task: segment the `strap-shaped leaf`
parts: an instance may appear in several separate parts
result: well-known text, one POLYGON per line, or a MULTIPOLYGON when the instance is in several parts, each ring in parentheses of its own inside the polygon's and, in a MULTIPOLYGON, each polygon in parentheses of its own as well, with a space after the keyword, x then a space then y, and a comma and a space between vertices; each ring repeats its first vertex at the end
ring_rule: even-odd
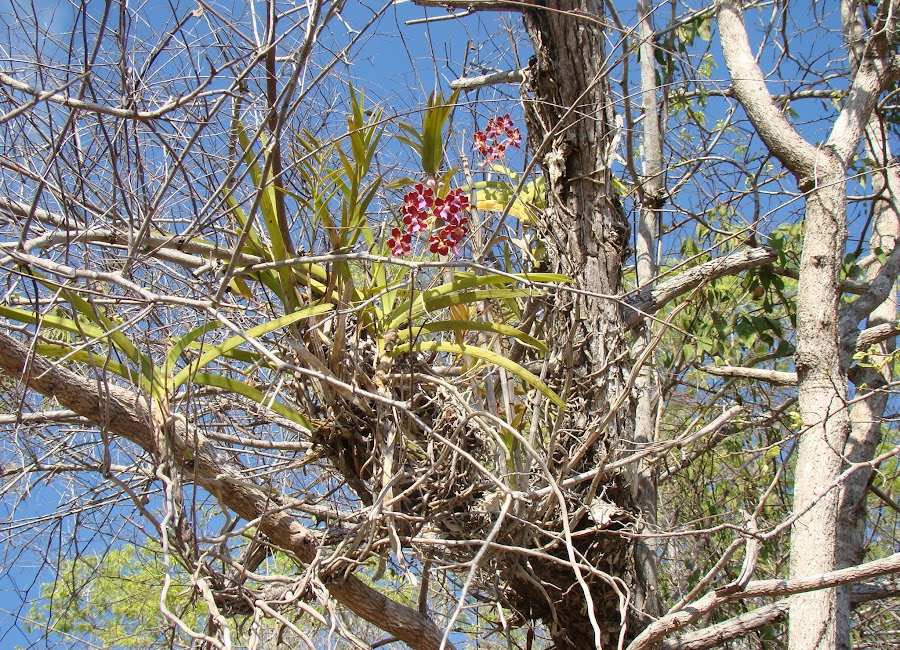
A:
POLYGON ((254 338, 259 337, 303 319, 326 313, 333 308, 333 304, 327 303, 309 307, 267 322, 246 331, 246 336, 236 335, 217 345, 210 345, 202 355, 188 366, 177 373, 170 383, 170 390, 177 389, 195 373, 240 345, 246 342, 247 338, 254 338))
POLYGON ((159 384, 151 385, 147 378, 140 375, 131 367, 108 357, 85 350, 73 350, 70 346, 42 343, 35 346, 36 351, 39 355, 59 359, 64 358, 83 363, 92 367, 106 370, 126 380, 132 385, 144 390, 160 401, 164 396, 164 392, 159 384))
POLYGON ((312 430, 313 426, 307 418, 300 413, 273 399, 257 389, 241 381, 232 378, 206 373, 196 373, 193 378, 194 383, 222 389, 245 397, 300 425, 308 430, 312 430))
POLYGON ((521 282, 530 282, 551 283, 572 282, 566 275, 547 273, 527 273, 510 275, 490 274, 478 276, 474 274, 458 274, 453 281, 428 290, 416 293, 413 298, 405 301, 396 306, 391 314, 388 329, 400 329, 405 322, 430 311, 452 304, 482 299, 519 297, 532 294, 529 292, 521 292, 515 295, 492 295, 479 292, 475 298, 469 293, 466 300, 446 302, 445 298, 451 294, 461 292, 475 287, 510 284, 517 284, 521 282))
POLYGON ((98 340, 106 340, 131 360, 151 385, 164 385, 164 377, 161 370, 154 365, 151 358, 141 353, 125 334, 119 329, 119 325, 93 308, 91 304, 72 291, 64 288, 60 288, 58 283, 53 282, 41 274, 30 269, 30 275, 42 284, 52 290, 59 290, 69 304, 97 327, 85 323, 50 315, 37 315, 26 311, 7 308, 7 317, 19 320, 13 313, 30 314, 30 320, 24 322, 35 324, 41 322, 59 329, 98 340))
POLYGON ((435 341, 417 341, 412 343, 406 343, 396 346, 391 353, 393 357, 410 351, 423 352, 431 352, 455 354, 478 358, 505 369, 515 376, 536 389, 562 409, 567 408, 562 398, 535 375, 518 364, 494 352, 477 346, 435 341))
POLYGON ((406 328, 398 331, 400 341, 404 341, 411 337, 415 339, 421 336, 437 332, 457 332, 469 330, 474 330, 492 333, 516 339, 527 345, 545 354, 548 349, 545 343, 534 337, 514 327, 500 323, 484 321, 460 320, 445 320, 406 328))
POLYGON ((457 89, 446 101, 441 93, 436 92, 431 95, 424 113, 422 123, 422 148, 421 152, 423 170, 430 177, 435 177, 443 158, 443 131, 455 105, 459 93, 457 89))
MULTIPOLYGON (((265 174, 269 152, 266 151, 262 168, 254 159, 253 146, 241 122, 237 122, 237 129, 238 140, 243 151, 245 161, 258 192, 261 192, 259 206, 260 211, 271 245, 272 256, 275 261, 281 261, 288 258, 288 247, 286 241, 287 234, 282 228, 277 208, 276 191, 275 181, 265 174)), ((288 309, 293 310, 297 305, 297 298, 293 286, 293 278, 289 269, 283 268, 277 271, 281 286, 280 297, 288 309)), ((260 134, 263 145, 265 147, 265 138, 260 134)))
POLYGON ((491 299, 498 300, 527 297, 535 295, 535 291, 519 289, 492 288, 488 289, 461 291, 443 294, 418 301, 392 321, 386 331, 391 329, 398 330, 407 327, 407 323, 414 323, 417 318, 427 314, 450 306, 477 302, 491 299))
POLYGON ((187 348, 194 342, 209 332, 223 327, 222 323, 216 321, 212 321, 190 331, 175 341, 167 355, 165 367, 168 373, 174 368, 180 355, 187 348))

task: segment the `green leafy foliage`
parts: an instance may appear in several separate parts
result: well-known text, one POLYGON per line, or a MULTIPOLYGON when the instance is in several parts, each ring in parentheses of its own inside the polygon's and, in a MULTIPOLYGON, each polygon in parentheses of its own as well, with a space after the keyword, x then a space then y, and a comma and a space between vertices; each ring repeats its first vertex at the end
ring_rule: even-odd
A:
MULTIPOLYGON (((109 648, 140 648, 165 646, 171 634, 171 625, 160 613, 163 579, 166 570, 161 558, 161 548, 152 544, 143 548, 127 545, 101 555, 89 554, 61 563, 56 579, 43 585, 41 601, 31 608, 28 627, 32 630, 42 626, 65 639, 71 636, 93 646, 109 648)), ((173 567, 165 605, 195 629, 201 627, 205 608, 195 602, 189 579, 183 570, 173 567)))

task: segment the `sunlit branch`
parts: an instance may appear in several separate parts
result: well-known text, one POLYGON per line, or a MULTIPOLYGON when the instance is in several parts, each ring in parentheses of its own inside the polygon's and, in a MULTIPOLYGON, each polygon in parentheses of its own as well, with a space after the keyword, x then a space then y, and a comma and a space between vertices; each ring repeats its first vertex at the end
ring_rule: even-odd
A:
POLYGON ((459 78, 450 82, 451 89, 474 90, 486 86, 498 84, 516 84, 521 83, 525 80, 524 70, 510 70, 469 77, 459 78))
POLYGON ((676 298, 710 281, 771 263, 778 257, 774 250, 762 247, 732 253, 726 256, 712 260, 691 268, 668 280, 659 283, 652 288, 640 290, 635 294, 625 297, 625 325, 631 329, 640 323, 644 315, 653 314, 676 298))
POLYGON ((858 582, 900 571, 900 552, 889 557, 852 567, 814 576, 785 580, 779 579, 752 581, 741 591, 730 594, 714 590, 678 612, 665 616, 652 624, 628 646, 626 650, 646 650, 666 636, 710 613, 720 606, 728 602, 753 598, 783 596, 829 588, 844 584, 858 582))
MULTIPOLYGON (((169 100, 157 109, 150 111, 139 111, 102 105, 74 98, 55 91, 47 91, 38 89, 19 81, 5 73, 0 73, 0 84, 7 86, 32 96, 39 102, 47 101, 63 105, 73 109, 102 114, 121 119, 129 120, 146 121, 157 119, 200 98, 211 95, 202 91, 212 82, 216 75, 213 70, 208 77, 200 86, 189 93, 177 98, 169 100)), ((8 121, 8 115, 0 117, 0 123, 8 121)))

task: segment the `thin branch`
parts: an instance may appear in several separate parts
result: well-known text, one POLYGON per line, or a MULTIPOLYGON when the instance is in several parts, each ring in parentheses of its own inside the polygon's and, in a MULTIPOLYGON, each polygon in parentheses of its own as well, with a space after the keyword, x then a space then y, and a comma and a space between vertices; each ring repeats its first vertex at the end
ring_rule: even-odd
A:
POLYGON ((628 646, 626 650, 645 650, 660 642, 666 636, 712 612, 724 603, 753 598, 783 596, 825 589, 845 584, 858 582, 894 573, 900 572, 900 553, 896 553, 888 557, 852 567, 818 575, 787 580, 779 579, 752 581, 742 591, 730 593, 720 590, 713 590, 703 597, 677 612, 663 617, 649 626, 628 646))
MULTIPOLYGON (((790 602, 787 598, 755 609, 718 624, 661 641, 658 646, 658 650, 708 650, 721 647, 728 641, 745 636, 760 628, 780 621, 788 613, 790 602)), ((900 592, 900 587, 891 582, 882 584, 853 585, 851 593, 851 606, 855 608, 870 601, 897 596, 900 592)))
POLYGON ((892 498, 886 493, 876 486, 874 485, 869 485, 869 490, 883 501, 894 510, 900 514, 900 505, 892 498))
POLYGON ((9 414, 0 415, 0 425, 24 423, 67 422, 84 422, 84 419, 76 412, 69 410, 58 410, 54 411, 44 411, 31 413, 9 414))
MULTIPOLYGON (((869 289, 869 285, 865 282, 854 280, 847 278, 842 278, 839 282, 839 287, 842 292, 860 295, 866 293, 869 289)), ((797 269, 774 266, 772 270, 778 275, 791 278, 795 280, 799 279, 799 272, 797 269)))
POLYGON ((709 374, 717 376, 747 379, 764 382, 779 386, 797 386, 797 376, 796 372, 788 372, 757 368, 750 368, 734 366, 711 366, 707 365, 699 368, 709 374))
POLYGON ((435 7, 444 9, 448 11, 455 9, 463 9, 470 13, 477 11, 511 11, 520 12, 525 11, 532 7, 541 7, 537 2, 518 2, 510 0, 413 0, 415 4, 424 7, 435 7))
POLYGON ((518 84, 523 82, 525 77, 523 70, 510 70, 481 75, 473 77, 463 77, 450 82, 451 89, 470 90, 474 90, 485 86, 497 84, 518 84))
POLYGON ((192 92, 177 99, 171 99, 155 110, 149 111, 139 111, 102 105, 78 99, 53 91, 41 90, 19 81, 7 74, 0 72, 0 84, 7 86, 34 97, 39 101, 47 101, 60 104, 73 109, 108 115, 119 119, 145 121, 156 119, 189 103, 203 95, 203 89, 207 87, 215 77, 214 70, 204 82, 192 92))

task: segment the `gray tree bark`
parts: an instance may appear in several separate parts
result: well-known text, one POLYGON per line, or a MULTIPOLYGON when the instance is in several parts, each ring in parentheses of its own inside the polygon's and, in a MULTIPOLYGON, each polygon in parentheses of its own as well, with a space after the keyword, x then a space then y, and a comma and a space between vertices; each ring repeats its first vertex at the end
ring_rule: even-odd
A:
MULTIPOLYGON (((638 191, 640 209, 635 250, 637 284, 643 288, 652 289, 657 272, 658 226, 665 199, 662 141, 655 60, 655 37, 652 17, 653 3, 639 0, 640 70, 643 120, 641 136, 642 170, 638 191)), ((635 541, 635 563, 638 574, 635 587, 635 605, 649 623, 660 615, 660 603, 658 591, 658 544, 655 538, 650 537, 635 541)), ((639 369, 635 384, 635 450, 639 451, 656 442, 657 416, 653 356, 639 369)), ((653 533, 657 523, 658 493, 657 471, 653 464, 643 460, 636 463, 632 488, 642 520, 642 530, 653 533)), ((651 344, 652 335, 649 323, 645 323, 632 348, 632 358, 641 360, 651 344)))
MULTIPOLYGON (((848 463, 868 461, 872 458, 881 439, 882 421, 887 400, 886 386, 891 380, 891 363, 878 365, 896 344, 893 337, 875 346, 875 355, 869 361, 873 366, 852 368, 849 376, 859 389, 858 398, 866 395, 866 399, 855 401, 850 410, 850 435, 845 445, 844 456, 848 463)), ((869 157, 882 167, 882 171, 873 175, 872 191, 876 196, 872 209, 873 221, 870 250, 881 249, 886 255, 894 250, 900 234, 900 211, 897 206, 900 195, 900 174, 894 165, 881 118, 877 112, 872 114, 865 132, 865 146, 869 157)), ((854 474, 844 483, 840 494, 837 545, 837 568, 853 567, 862 562, 865 555, 865 533, 867 521, 866 497, 872 473, 871 469, 854 474)), ((860 20, 858 3, 850 0, 841 2, 842 18, 852 66, 857 67, 865 53, 865 31, 860 20)), ((850 641, 852 591, 848 586, 838 589, 838 638, 841 648, 850 648, 850 641)), ((896 287, 869 316, 867 326, 872 327, 894 322, 897 314, 896 287)), ((866 279, 871 283, 883 269, 874 254, 866 271, 866 279)), ((844 338, 856 338, 855 323, 851 332, 842 332, 844 338)))
MULTIPOLYGON (((844 107, 835 122, 827 144, 814 148, 793 129, 766 89, 763 77, 750 48, 739 2, 719 0, 717 12, 724 54, 736 96, 768 148, 795 176, 801 189, 807 193, 804 243, 800 265, 797 304, 797 366, 799 407, 804 427, 799 441, 794 489, 794 511, 803 513, 792 527, 790 571, 792 579, 824 573, 839 567, 838 524, 841 496, 838 488, 819 496, 819 487, 836 481, 844 466, 843 452, 851 429, 847 403, 847 367, 842 361, 841 330, 838 311, 840 294, 840 272, 846 241, 846 170, 878 97, 891 79, 891 50, 887 34, 894 31, 887 18, 897 10, 884 2, 879 9, 880 22, 874 29, 844 107)), ((789 647, 796 650, 839 648, 849 644, 849 601, 837 598, 837 590, 831 589, 801 594, 792 598, 789 617, 789 647)))
MULTIPOLYGON (((568 274, 585 293, 559 292, 548 309, 546 339, 555 343, 550 356, 557 369, 554 381, 569 406, 558 425, 557 448, 550 453, 562 460, 564 476, 598 466, 633 436, 633 409, 626 384, 626 328, 620 304, 593 294, 616 295, 620 289, 620 273, 628 248, 628 224, 615 192, 609 165, 613 156, 614 122, 608 80, 609 64, 604 44, 604 4, 598 0, 550 0, 545 6, 524 12, 525 25, 535 50, 535 61, 526 72, 533 96, 524 101, 529 141, 548 180, 548 208, 536 228, 548 251, 547 263, 552 271, 568 274)), ((621 599, 610 583, 593 578, 589 582, 594 616, 600 629, 593 631, 583 592, 571 587, 572 577, 549 565, 535 572, 552 586, 555 614, 541 610, 543 598, 523 581, 516 585, 531 603, 534 612, 550 621, 553 639, 559 648, 590 648, 615 645, 626 623, 625 636, 630 638, 641 623, 633 608, 624 614, 621 599)), ((615 533, 625 522, 615 520, 604 530, 579 537, 578 549, 589 561, 628 589, 637 583, 631 541, 615 533)), ((630 520, 635 509, 630 487, 620 476, 605 486, 605 501, 614 503, 630 520)), ((590 506, 598 494, 601 474, 590 485, 582 486, 572 500, 571 511, 590 506)), ((577 530, 591 527, 595 523, 584 517, 574 517, 568 524, 577 530)))

